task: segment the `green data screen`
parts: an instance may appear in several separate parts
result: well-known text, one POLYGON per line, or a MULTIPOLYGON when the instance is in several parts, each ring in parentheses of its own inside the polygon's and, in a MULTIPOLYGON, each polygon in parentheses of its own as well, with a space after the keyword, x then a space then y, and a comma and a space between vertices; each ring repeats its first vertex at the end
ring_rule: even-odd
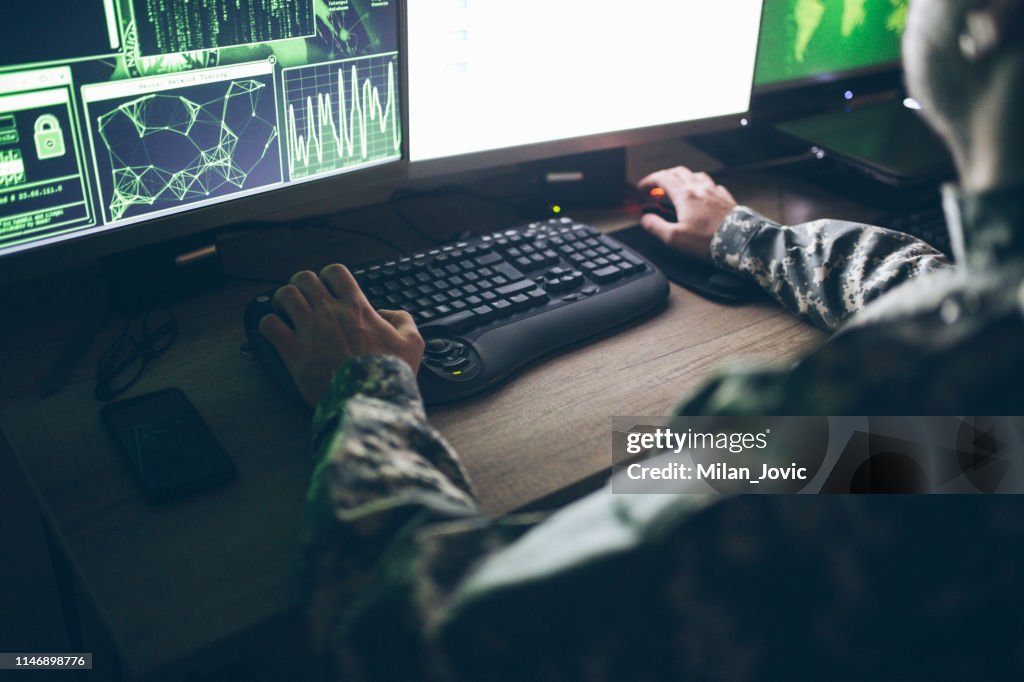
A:
POLYGON ((755 84, 761 86, 806 79, 825 74, 850 71, 894 62, 900 59, 900 40, 905 22, 908 0, 766 0, 759 44, 755 84))
POLYGON ((398 10, 396 0, 52 0, 8 2, 0 31, 3 54, 0 66, 0 253, 125 223, 139 222, 304 181, 398 160, 402 153, 398 94, 398 10))

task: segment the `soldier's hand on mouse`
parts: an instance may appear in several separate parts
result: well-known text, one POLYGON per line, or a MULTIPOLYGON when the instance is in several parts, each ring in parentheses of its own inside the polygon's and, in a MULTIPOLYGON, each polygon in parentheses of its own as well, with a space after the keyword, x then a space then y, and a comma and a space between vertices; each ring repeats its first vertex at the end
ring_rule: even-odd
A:
POLYGON ((674 249, 689 255, 710 260, 710 243, 716 231, 737 203, 728 190, 714 182, 705 172, 696 173, 685 167, 679 166, 674 168, 658 171, 641 180, 639 186, 642 191, 661 186, 673 203, 677 216, 676 222, 670 222, 657 215, 649 213, 643 216, 641 223, 646 230, 674 249))
POLYGON ((334 373, 347 360, 357 357, 377 355, 395 356, 406 362, 416 374, 423 356, 424 342, 411 316, 405 311, 375 310, 366 298, 348 269, 336 263, 325 268, 318 275, 306 270, 295 274, 287 285, 278 289, 273 298, 275 311, 288 317, 294 325, 294 330, 277 314, 269 314, 260 319, 259 330, 276 349, 304 398, 310 405, 315 406, 327 391, 334 373))

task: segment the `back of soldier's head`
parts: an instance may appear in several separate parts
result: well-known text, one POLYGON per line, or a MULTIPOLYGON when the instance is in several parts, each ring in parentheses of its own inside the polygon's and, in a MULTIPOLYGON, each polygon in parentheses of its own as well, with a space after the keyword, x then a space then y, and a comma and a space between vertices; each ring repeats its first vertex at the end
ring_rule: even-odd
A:
POLYGON ((1024 180, 1024 135, 1017 124, 1024 104, 1024 0, 911 0, 903 48, 909 90, 922 104, 925 116, 951 147, 965 184, 970 185, 982 165, 998 165, 998 171, 991 170, 986 174, 1002 176, 1000 184, 1024 180), (1006 158, 991 158, 1002 152, 1006 158))

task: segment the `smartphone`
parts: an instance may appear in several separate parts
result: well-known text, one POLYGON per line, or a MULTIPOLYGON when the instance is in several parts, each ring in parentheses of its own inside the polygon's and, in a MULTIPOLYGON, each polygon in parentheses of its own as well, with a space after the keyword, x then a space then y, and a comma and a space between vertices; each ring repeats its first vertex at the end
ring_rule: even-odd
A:
POLYGON ((110 403, 101 408, 101 417, 149 501, 155 503, 169 502, 199 491, 224 484, 234 478, 236 471, 234 464, 183 392, 172 388, 110 403))

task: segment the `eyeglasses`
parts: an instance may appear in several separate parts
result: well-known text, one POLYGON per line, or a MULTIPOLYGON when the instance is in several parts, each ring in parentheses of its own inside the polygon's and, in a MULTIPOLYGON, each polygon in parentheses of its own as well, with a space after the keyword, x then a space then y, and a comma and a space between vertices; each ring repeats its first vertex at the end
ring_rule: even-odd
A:
POLYGON ((147 365, 171 346, 178 335, 179 325, 170 310, 163 304, 147 311, 141 318, 141 329, 137 335, 131 332, 138 317, 129 317, 120 336, 101 356, 97 365, 97 380, 94 394, 97 400, 108 401, 126 391, 140 379, 147 365))

